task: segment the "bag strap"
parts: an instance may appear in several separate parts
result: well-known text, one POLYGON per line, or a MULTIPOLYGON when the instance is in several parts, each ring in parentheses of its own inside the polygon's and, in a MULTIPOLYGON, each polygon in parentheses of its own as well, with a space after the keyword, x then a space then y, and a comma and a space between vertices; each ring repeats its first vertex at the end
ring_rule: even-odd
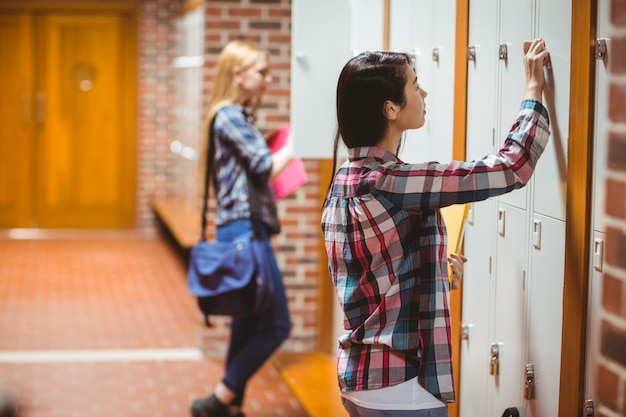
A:
MULTIPOLYGON (((214 129, 215 121, 217 114, 211 120, 209 127, 208 138, 207 157, 205 167, 204 196, 203 201, 201 225, 201 232, 200 241, 206 241, 206 232, 209 190, 209 184, 213 173, 213 188, 217 191, 217 182, 214 173, 215 146, 214 129)), ((257 187, 253 177, 246 172, 250 210, 251 220, 255 238, 262 239, 260 224, 262 217, 260 205, 260 201, 257 187)))

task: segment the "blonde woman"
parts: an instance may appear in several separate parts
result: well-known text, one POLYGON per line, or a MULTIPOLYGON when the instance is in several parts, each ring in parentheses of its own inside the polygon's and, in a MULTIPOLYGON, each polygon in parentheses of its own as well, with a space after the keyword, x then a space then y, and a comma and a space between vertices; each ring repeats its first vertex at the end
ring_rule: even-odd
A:
POLYGON ((289 335, 291 326, 282 276, 277 264, 269 239, 280 230, 273 190, 269 181, 283 170, 292 158, 292 148, 291 138, 287 139, 286 145, 274 154, 270 152, 265 139, 256 127, 254 115, 268 84, 272 80, 269 70, 269 53, 246 42, 232 41, 222 50, 217 63, 215 79, 207 114, 207 127, 214 119, 214 154, 207 163, 213 174, 217 209, 215 219, 217 241, 230 242, 239 236, 253 233, 248 190, 249 178, 255 182, 260 205, 262 234, 266 242, 267 252, 266 260, 270 263, 276 292, 274 302, 268 309, 253 317, 232 319, 230 340, 223 378, 209 397, 195 400, 191 404, 192 417, 243 417, 241 410, 247 382, 289 335))

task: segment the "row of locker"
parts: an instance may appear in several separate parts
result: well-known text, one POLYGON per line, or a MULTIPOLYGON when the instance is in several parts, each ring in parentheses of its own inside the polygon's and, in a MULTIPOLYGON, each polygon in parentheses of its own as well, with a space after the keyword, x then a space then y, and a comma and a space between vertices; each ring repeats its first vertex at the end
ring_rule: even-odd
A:
MULTIPOLYGON (((568 161, 572 3, 567 0, 474 0, 469 3, 469 44, 467 48, 467 91, 466 160, 478 158, 497 151, 516 116, 523 92, 524 78, 522 41, 543 37, 551 55, 551 61, 545 70, 546 80, 544 103, 550 114, 551 138, 529 186, 501 197, 472 205, 466 226, 465 253, 468 259, 463 289, 460 402, 459 414, 464 417, 501 415, 504 408, 517 407, 525 416, 550 417, 558 415, 561 362, 568 161)), ((384 2, 380 0, 323 1, 314 4, 304 1, 293 1, 292 124, 298 140, 296 151, 306 157, 329 158, 334 132, 334 88, 339 71, 349 57, 363 50, 382 49, 384 2), (319 31, 321 21, 332 30, 319 31)), ((388 49, 408 52, 415 57, 415 66, 420 82, 429 93, 426 101, 429 117, 424 128, 408 133, 399 157, 408 162, 452 159, 455 62, 456 0, 389 0, 388 49)), ((597 163, 598 171, 595 176, 594 244, 589 244, 596 262, 591 283, 597 287, 597 277, 601 270, 603 229, 601 211, 603 182, 602 163, 597 163)), ((598 28, 606 28, 608 1, 599 1, 598 6, 598 28)), ((596 311, 598 289, 591 288, 590 312, 596 311)), ((594 155, 601 160, 605 151, 600 140, 594 155)), ((587 388, 590 396, 593 390, 590 364, 587 388)), ((595 356, 591 342, 588 357, 595 356)), ((601 106, 606 98, 600 97, 596 101, 601 106)), ((597 130, 605 126, 600 119, 597 130)), ((599 87, 598 95, 607 94, 599 87)), ((342 323, 339 316, 333 322, 342 323)))

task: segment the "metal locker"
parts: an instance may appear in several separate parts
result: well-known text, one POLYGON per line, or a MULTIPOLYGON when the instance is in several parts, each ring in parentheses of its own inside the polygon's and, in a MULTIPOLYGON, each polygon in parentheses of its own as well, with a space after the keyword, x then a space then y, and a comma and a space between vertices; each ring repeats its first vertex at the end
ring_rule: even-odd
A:
POLYGON ((350 50, 352 56, 364 51, 373 50, 381 50, 383 47, 382 43, 383 39, 383 0, 350 0, 350 50))
POLYGON ((540 160, 536 169, 534 184, 534 211, 561 220, 565 220, 567 177, 567 154, 569 130, 570 71, 571 19, 571 0, 539 0, 537 4, 537 35, 543 38, 550 53, 551 61, 544 71, 546 78, 546 87, 544 91, 544 104, 548 110, 550 117, 551 136, 546 149, 540 160))
MULTIPOLYGON (((532 29, 533 17, 533 0, 517 0, 513 1, 499 1, 499 24, 500 30, 498 40, 498 49, 491 52, 498 56, 499 88, 499 97, 497 105, 497 122, 499 127, 496 131, 496 138, 505 138, 518 112, 523 94, 525 79, 523 63, 523 41, 532 39, 533 35, 532 29)), ((527 208, 527 187, 523 188, 500 197, 501 201, 523 209, 527 208)))
POLYGON ((319 0, 314 2, 306 0, 292 0, 292 53, 291 66, 292 70, 291 107, 290 117, 296 155, 308 158, 331 158, 336 124, 335 107, 336 85, 340 71, 350 55, 350 0, 319 0))
MULTIPOLYGON (((531 247, 529 277, 527 284, 528 304, 527 308, 528 320, 528 336, 526 340, 528 352, 525 364, 532 364, 534 372, 534 397, 527 402, 528 417, 552 417, 558 415, 558 404, 560 381, 561 347, 564 268, 565 236, 565 222, 535 213, 530 226, 533 243, 531 247)), ((518 374, 523 377, 521 369, 518 374)))
POLYGON ((488 415, 496 415, 509 407, 516 407, 520 405, 522 400, 522 376, 521 371, 524 367, 526 311, 526 295, 528 240, 527 233, 528 213, 520 208, 500 202, 498 206, 497 221, 498 229, 496 241, 496 251, 497 257, 495 263, 494 321, 492 343, 500 344, 499 375, 492 377, 491 388, 491 403, 492 409, 488 415))
POLYGON ((455 18, 455 0, 431 0, 418 3, 408 0, 391 1, 390 18, 390 50, 409 52, 415 57, 415 65, 418 81, 423 88, 434 93, 426 98, 427 113, 425 126, 419 129, 407 132, 400 156, 404 161, 413 162, 432 160, 446 162, 452 159, 452 139, 454 92, 454 80, 455 18))
POLYGON ((497 56, 494 52, 497 46, 497 2, 493 0, 477 0, 469 2, 469 35, 467 63, 468 68, 467 87, 467 159, 472 160, 494 153, 494 148, 503 144, 504 138, 495 135, 495 120, 497 87, 496 78, 497 56))
POLYGON ((593 403, 593 399, 597 397, 597 385, 596 387, 598 360, 600 352, 602 299, 602 276, 604 268, 604 248, 606 240, 606 216, 604 212, 606 197, 606 172, 608 129, 610 122, 607 114, 609 78, 608 63, 610 59, 610 0, 600 0, 597 4, 597 49, 603 42, 607 48, 604 54, 597 54, 596 59, 595 99, 594 153, 592 203, 592 240, 589 245, 590 261, 589 281, 588 285, 586 359, 585 398, 593 403))
POLYGON ((489 348, 491 343, 490 326, 492 321, 494 280, 493 267, 493 251, 495 232, 495 225, 494 221, 496 206, 494 198, 486 201, 472 203, 465 228, 464 252, 469 261, 465 264, 463 287, 461 352, 459 400, 460 415, 470 417, 482 417, 488 415, 487 408, 488 393, 485 388, 489 385, 489 348))
MULTIPOLYGON (((431 72, 431 67, 428 61, 427 47, 432 43, 433 5, 433 0, 416 2, 412 0, 394 0, 390 5, 390 17, 389 50, 407 52, 414 58, 415 68, 419 83, 428 91, 432 85, 431 72)), ((406 132, 399 156, 402 160, 412 163, 431 160, 428 150, 429 143, 432 139, 429 134, 430 116, 431 110, 435 108, 435 104, 429 95, 426 99, 426 108, 427 112, 426 123, 422 128, 406 132)))

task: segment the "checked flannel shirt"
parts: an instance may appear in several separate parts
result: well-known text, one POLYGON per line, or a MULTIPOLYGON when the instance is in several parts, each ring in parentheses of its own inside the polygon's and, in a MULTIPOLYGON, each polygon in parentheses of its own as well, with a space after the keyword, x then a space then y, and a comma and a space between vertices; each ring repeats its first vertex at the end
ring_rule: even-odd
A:
POLYGON ((449 304, 449 287, 446 250, 447 238, 445 224, 439 209, 448 205, 484 200, 524 186, 529 180, 549 138, 549 123, 547 111, 541 103, 533 100, 523 100, 518 116, 502 148, 495 154, 470 162, 453 161, 449 163, 430 162, 413 164, 404 163, 391 153, 377 147, 348 148, 349 158, 337 171, 323 207, 322 226, 329 263, 329 271, 344 312, 344 326, 348 333, 340 337, 337 362, 339 385, 342 391, 376 389, 398 384, 417 376, 421 385, 436 397, 445 401, 454 401, 454 391, 451 356, 449 304))
POLYGON ((250 218, 250 207, 248 195, 248 180, 246 172, 253 178, 258 179, 257 187, 261 211, 262 220, 270 229, 272 233, 279 233, 280 227, 277 215, 274 191, 269 179, 272 167, 272 155, 263 136, 254 125, 254 120, 245 113, 243 107, 238 104, 230 104, 223 107, 218 110, 215 117, 214 134, 215 146, 215 175, 218 207, 216 213, 215 223, 218 227, 235 220, 250 218))

